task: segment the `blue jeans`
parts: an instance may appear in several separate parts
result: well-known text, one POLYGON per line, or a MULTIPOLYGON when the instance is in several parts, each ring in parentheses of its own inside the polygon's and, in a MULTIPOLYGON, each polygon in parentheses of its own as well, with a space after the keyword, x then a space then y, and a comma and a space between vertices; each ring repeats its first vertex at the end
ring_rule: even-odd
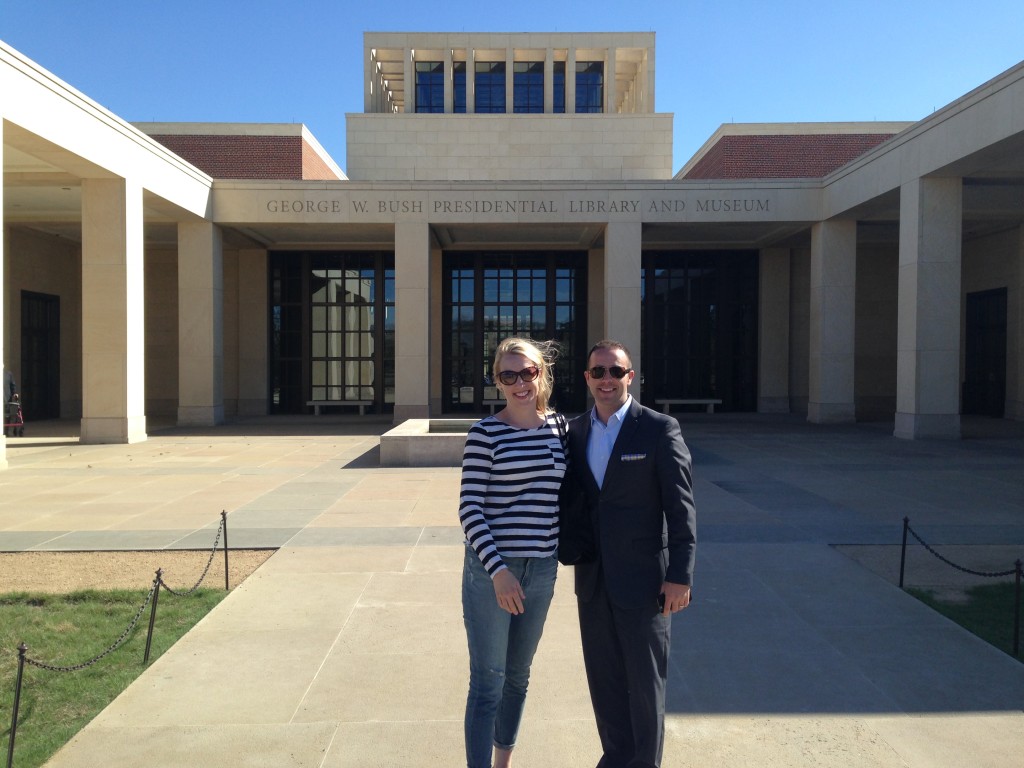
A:
POLYGON ((504 562, 520 582, 526 595, 523 614, 513 616, 498 605, 491 579, 473 549, 466 545, 462 589, 463 609, 470 659, 470 679, 465 718, 465 737, 468 768, 491 768, 492 745, 508 750, 514 746, 523 711, 532 661, 541 637, 545 620, 552 597, 557 570, 556 556, 540 558, 504 558, 504 562))

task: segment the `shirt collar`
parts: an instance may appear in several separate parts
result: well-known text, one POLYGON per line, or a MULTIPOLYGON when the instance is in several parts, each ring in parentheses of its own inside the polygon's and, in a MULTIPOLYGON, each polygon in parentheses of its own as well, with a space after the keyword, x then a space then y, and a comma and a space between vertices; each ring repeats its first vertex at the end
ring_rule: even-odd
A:
MULTIPOLYGON (((625 402, 609 419, 609 427, 613 420, 621 423, 624 419, 632 404, 633 396, 628 394, 625 402)), ((592 427, 595 423, 601 425, 602 427, 607 428, 596 415, 596 406, 591 411, 591 421, 592 427)))

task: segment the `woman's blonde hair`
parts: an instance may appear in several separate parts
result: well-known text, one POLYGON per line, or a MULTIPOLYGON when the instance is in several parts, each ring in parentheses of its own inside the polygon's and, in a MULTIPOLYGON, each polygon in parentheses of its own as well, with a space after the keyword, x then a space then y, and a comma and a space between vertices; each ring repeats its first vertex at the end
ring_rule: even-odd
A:
POLYGON ((538 413, 547 413, 549 403, 553 389, 553 367, 558 354, 558 347, 555 341, 534 341, 528 338, 510 337, 500 342, 495 352, 494 361, 492 369, 496 383, 500 362, 503 356, 511 354, 517 354, 527 358, 539 368, 539 375, 537 379, 537 393, 536 404, 538 413))

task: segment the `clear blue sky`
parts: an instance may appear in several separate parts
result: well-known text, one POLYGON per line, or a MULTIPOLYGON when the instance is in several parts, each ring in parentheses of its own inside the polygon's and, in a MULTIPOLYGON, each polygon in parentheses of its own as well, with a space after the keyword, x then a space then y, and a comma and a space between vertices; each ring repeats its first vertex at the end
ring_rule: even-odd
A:
POLYGON ((1024 59, 1024 0, 696 0, 559 2, 526 0, 505 4, 474 2, 306 0, 291 3, 253 0, 0 0, 0 38, 127 121, 304 122, 341 167, 345 168, 345 112, 362 112, 362 32, 367 31, 458 31, 518 32, 655 31, 657 111, 674 113, 674 167, 677 171, 723 122, 918 120, 1024 59))

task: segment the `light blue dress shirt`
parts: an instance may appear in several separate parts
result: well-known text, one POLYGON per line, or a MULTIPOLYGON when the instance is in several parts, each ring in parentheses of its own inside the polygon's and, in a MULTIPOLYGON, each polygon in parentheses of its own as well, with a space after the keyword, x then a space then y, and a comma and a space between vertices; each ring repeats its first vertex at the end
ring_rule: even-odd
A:
POLYGON ((632 403, 632 396, 629 395, 624 405, 609 418, 606 426, 596 415, 596 408, 591 410, 591 426, 587 448, 587 461, 599 488, 602 487, 609 460, 624 419, 632 403))

